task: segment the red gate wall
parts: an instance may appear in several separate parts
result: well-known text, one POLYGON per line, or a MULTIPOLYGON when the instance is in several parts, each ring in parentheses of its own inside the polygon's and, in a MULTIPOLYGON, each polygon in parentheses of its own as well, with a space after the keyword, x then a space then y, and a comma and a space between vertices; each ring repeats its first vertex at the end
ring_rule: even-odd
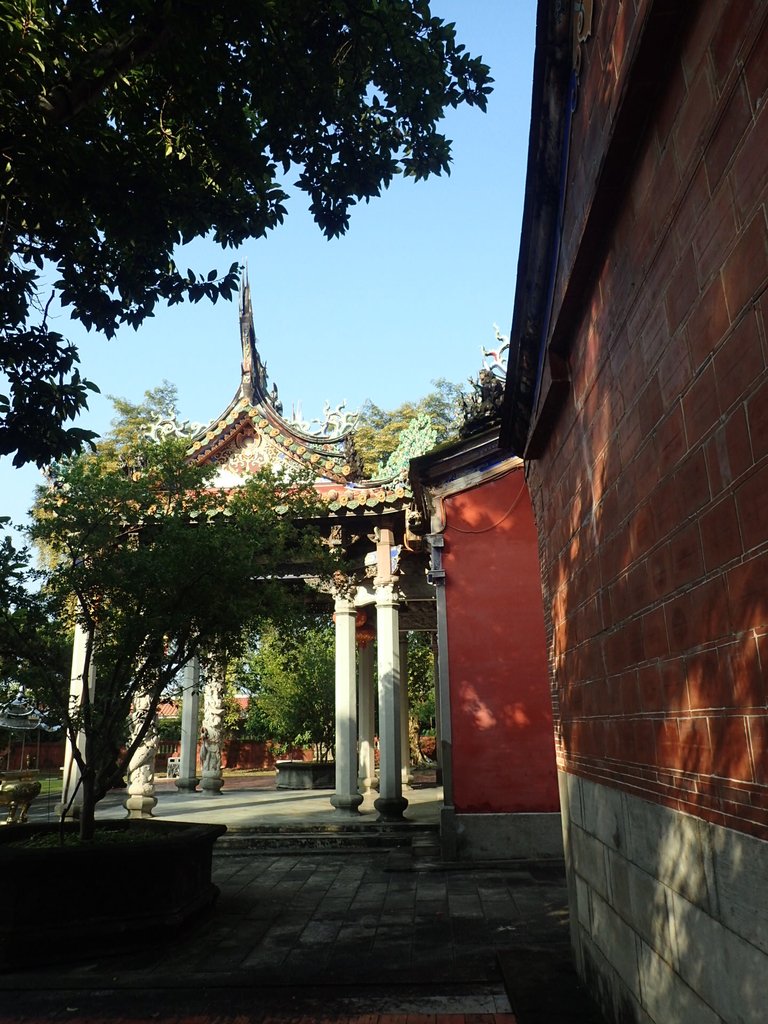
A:
POLYGON ((450 673, 454 807, 458 813, 546 812, 559 810, 550 694, 536 532, 524 474, 521 469, 445 499, 446 526, 444 540, 443 564, 446 571, 447 630, 450 673))

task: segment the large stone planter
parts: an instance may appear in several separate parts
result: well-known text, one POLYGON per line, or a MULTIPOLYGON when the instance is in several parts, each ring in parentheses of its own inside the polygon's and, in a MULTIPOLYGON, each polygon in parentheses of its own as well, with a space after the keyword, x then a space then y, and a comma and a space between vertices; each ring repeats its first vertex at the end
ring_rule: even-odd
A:
POLYGON ((281 760, 276 762, 276 787, 280 789, 301 790, 324 789, 335 789, 335 764, 315 761, 281 760))
MULTIPOLYGON (((44 848, 28 848, 19 843, 34 833, 58 831, 58 824, 26 824, 0 830, 0 891, 3 911, 0 915, 0 968, 22 967, 30 963, 72 961, 96 953, 115 952, 147 943, 166 943, 168 934, 211 905, 219 893, 211 881, 212 851, 215 840, 226 831, 226 826, 138 820, 97 823, 97 830, 142 833, 144 838, 101 844, 44 848)), ((64 827, 77 830, 74 822, 64 827)))

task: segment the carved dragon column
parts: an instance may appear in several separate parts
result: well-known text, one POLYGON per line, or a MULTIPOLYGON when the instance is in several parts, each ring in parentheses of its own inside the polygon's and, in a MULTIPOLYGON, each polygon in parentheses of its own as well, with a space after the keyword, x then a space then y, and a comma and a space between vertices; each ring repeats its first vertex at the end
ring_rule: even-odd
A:
POLYGON ((223 785, 222 767, 223 723, 223 703, 225 684, 225 666, 221 664, 210 664, 206 669, 205 676, 203 721, 201 733, 200 759, 202 770, 201 787, 203 792, 209 795, 219 795, 223 785))
MULTIPOLYGON (((128 794, 124 804, 130 818, 152 818, 152 811, 157 803, 154 781, 158 734, 154 719, 149 725, 142 739, 130 760, 128 770, 128 794)), ((141 693, 134 696, 130 722, 131 742, 143 727, 150 712, 151 696, 147 693, 141 693)))

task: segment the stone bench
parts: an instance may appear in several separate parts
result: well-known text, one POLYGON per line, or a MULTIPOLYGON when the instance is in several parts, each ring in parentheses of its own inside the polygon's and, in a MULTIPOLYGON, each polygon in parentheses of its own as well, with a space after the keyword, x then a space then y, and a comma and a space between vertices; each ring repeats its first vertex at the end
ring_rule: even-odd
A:
POLYGON ((277 789, 301 790, 324 789, 335 789, 335 764, 315 761, 282 760, 276 762, 276 785, 277 789))

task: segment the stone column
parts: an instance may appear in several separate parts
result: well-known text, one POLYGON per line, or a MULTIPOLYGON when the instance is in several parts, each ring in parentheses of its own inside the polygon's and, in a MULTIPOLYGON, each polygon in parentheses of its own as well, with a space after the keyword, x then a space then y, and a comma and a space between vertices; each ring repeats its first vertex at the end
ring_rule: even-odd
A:
POLYGON ((380 771, 380 795, 374 804, 381 820, 401 820, 408 802, 402 795, 400 712, 400 668, 398 600, 393 583, 376 587, 377 632, 378 642, 380 771))
POLYGON ((358 695, 359 717, 359 765, 358 778, 360 790, 365 791, 374 788, 375 780, 375 721, 374 652, 373 643, 367 643, 360 646, 358 653, 358 695))
MULTIPOLYGON (((157 743, 157 728, 153 719, 130 760, 128 770, 128 794, 124 804, 130 818, 150 818, 157 803, 154 784, 157 743)), ((130 736, 132 741, 145 723, 150 710, 151 699, 149 694, 143 693, 134 696, 131 718, 130 736)))
MULTIPOLYGON (((82 788, 78 786, 80 779, 80 771, 72 751, 72 741, 67 735, 65 748, 61 802, 56 809, 59 814, 67 813, 73 817, 79 817, 79 810, 82 805, 82 788)), ((75 624, 70 681, 69 706, 75 709, 81 706, 83 692, 85 663, 88 633, 81 625, 75 624)), ((93 651, 89 669, 87 685, 92 702, 95 694, 96 675, 93 651)), ((84 755, 85 749, 85 737, 82 731, 78 735, 76 747, 84 755)))
POLYGON ((438 761, 441 769, 444 798, 441 814, 441 843, 443 859, 456 860, 458 840, 452 782, 452 739, 447 621, 447 605, 445 587, 446 574, 442 562, 444 538, 441 532, 430 537, 432 567, 430 571, 430 579, 435 587, 437 630, 437 663, 436 716, 439 723, 438 761))
POLYGON ((185 667, 182 673, 182 696, 181 739, 179 773, 176 784, 179 791, 195 792, 200 779, 197 772, 197 751, 199 731, 198 724, 200 696, 200 666, 198 658, 193 658, 185 667))
POLYGON ((336 716, 335 739, 335 767, 336 789, 330 803, 339 811, 355 814, 363 799, 358 790, 356 687, 355 654, 355 634, 356 612, 354 604, 349 598, 337 597, 335 603, 335 696, 336 716))
POLYGON ((410 728, 408 678, 408 643, 407 634, 401 632, 399 644, 400 672, 400 721, 401 765, 401 778, 403 786, 408 786, 413 780, 410 743, 410 728))
POLYGON ((201 786, 203 792, 209 795, 219 795, 223 785, 222 766, 222 742, 223 699, 225 683, 225 667, 218 665, 208 665, 205 674, 203 722, 201 736, 200 758, 202 770, 201 786))

